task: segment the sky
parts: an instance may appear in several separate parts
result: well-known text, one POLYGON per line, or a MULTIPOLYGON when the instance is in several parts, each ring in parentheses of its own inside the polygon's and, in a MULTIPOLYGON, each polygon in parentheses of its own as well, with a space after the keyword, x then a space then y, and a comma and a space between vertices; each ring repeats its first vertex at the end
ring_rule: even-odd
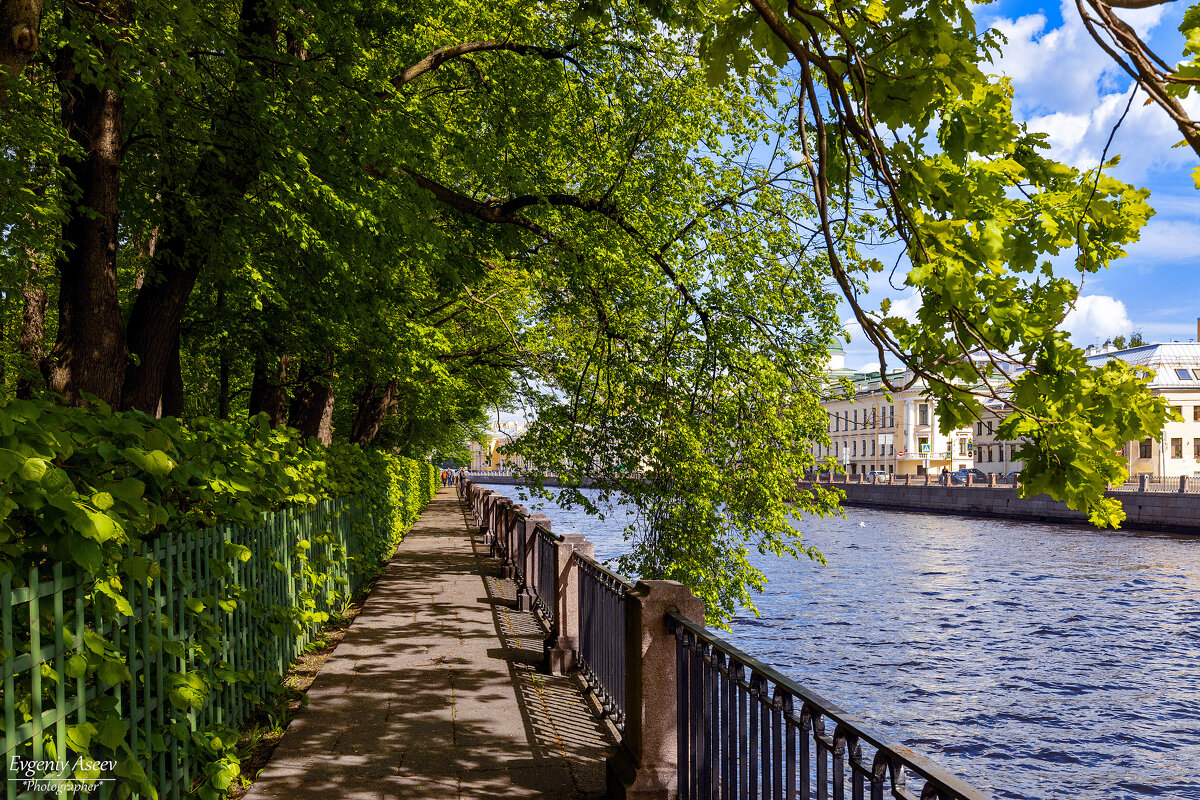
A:
MULTIPOLYGON (((1199 160, 1192 149, 1171 147, 1183 137, 1157 105, 1145 106, 1141 93, 1114 139, 1108 155, 1121 154, 1121 163, 1111 172, 1116 178, 1151 189, 1150 205, 1157 211, 1126 258, 1087 279, 1076 309, 1065 324, 1077 346, 1099 344, 1114 336, 1140 330, 1148 341, 1195 340, 1200 308, 1200 194, 1190 177, 1199 160)), ((997 28, 1009 39, 993 69, 1014 81, 1014 113, 1032 129, 1048 133, 1052 157, 1082 168, 1097 164, 1113 125, 1125 108, 1133 82, 1092 39, 1082 25, 1073 0, 1059 4, 1022 0, 1002 0, 975 7, 979 26, 997 28)), ((1177 0, 1158 8, 1120 12, 1169 64, 1181 59, 1183 39, 1177 28, 1188 3, 1177 0)), ((873 352, 855 325, 849 325, 846 364, 854 368, 878 369, 873 352)), ((915 298, 890 290, 871 292, 873 302, 889 296, 900 310, 915 305, 915 298)), ((1195 98, 1189 103, 1193 118, 1200 116, 1200 102, 1195 98)))

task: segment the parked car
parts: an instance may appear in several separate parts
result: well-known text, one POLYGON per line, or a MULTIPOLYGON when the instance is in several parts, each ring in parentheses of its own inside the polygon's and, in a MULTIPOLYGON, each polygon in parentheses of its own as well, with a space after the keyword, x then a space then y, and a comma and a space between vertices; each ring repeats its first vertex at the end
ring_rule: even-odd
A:
POLYGON ((867 473, 867 483, 890 483, 892 477, 890 473, 882 471, 871 471, 867 473))
POLYGON ((1002 482, 1008 484, 1015 484, 1020 481, 1021 471, 1011 471, 1002 477, 1002 482))
POLYGON ((961 485, 967 483, 967 476, 970 475, 972 483, 976 485, 988 483, 988 475, 979 469, 971 468, 963 468, 949 474, 949 483, 952 485, 961 485))

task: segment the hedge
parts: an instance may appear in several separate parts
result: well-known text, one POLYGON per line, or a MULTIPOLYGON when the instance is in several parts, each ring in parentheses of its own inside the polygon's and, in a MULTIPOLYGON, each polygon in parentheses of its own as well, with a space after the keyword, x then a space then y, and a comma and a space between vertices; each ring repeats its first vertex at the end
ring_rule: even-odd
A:
POLYGON ((348 446, 325 448, 301 442, 292 430, 270 428, 262 417, 247 426, 202 419, 183 427, 177 420, 57 406, 47 402, 0 400, 0 552, 0 652, 4 715, 3 759, 8 796, 41 797, 37 788, 13 780, 13 757, 61 763, 60 767, 30 769, 40 778, 111 779, 96 784, 95 796, 220 796, 239 774, 236 729, 268 699, 295 658, 362 583, 374 575, 436 490, 438 471, 431 465, 348 446))

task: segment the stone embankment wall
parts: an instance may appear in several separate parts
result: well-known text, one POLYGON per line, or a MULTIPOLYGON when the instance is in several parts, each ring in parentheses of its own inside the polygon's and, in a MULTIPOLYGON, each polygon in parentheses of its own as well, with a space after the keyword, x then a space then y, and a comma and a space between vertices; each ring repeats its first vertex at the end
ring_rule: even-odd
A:
MULTIPOLYGON (((1022 500, 1011 487, 978 487, 925 485, 834 483, 847 494, 843 505, 884 508, 888 509, 1049 522, 1087 523, 1086 516, 1045 495, 1022 500)), ((1179 493, 1118 491, 1105 494, 1122 502, 1127 518, 1123 528, 1200 534, 1200 493, 1179 493)))

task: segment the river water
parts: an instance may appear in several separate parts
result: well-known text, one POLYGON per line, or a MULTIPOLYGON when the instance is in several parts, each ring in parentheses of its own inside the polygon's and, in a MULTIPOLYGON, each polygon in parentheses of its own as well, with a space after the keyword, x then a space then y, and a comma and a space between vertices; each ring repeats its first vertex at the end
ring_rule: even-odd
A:
MULTIPOLYGON (((830 563, 756 557, 770 583, 756 603, 762 616, 739 614, 725 638, 868 722, 890 739, 904 743, 997 798, 1200 798, 1200 537, 1145 533, 849 508, 844 519, 803 519, 795 524, 830 563)), ((616 507, 601 521, 551 505, 541 509, 553 519, 555 532, 578 531, 595 542, 600 559, 620 554, 626 515, 616 507)), ((494 489, 517 499, 520 489, 495 485, 494 489)))

